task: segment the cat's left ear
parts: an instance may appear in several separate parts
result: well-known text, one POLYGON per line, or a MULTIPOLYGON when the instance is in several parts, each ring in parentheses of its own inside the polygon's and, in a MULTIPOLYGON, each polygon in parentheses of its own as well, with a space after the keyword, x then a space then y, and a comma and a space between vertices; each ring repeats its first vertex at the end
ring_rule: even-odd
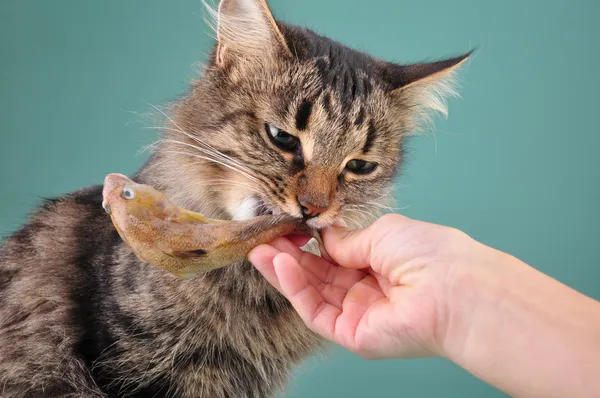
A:
POLYGON ((277 54, 291 55, 291 52, 265 0, 221 0, 218 9, 216 30, 218 43, 216 54, 216 63, 222 66, 229 61, 245 61, 273 56, 277 54))
POLYGON ((431 110, 435 110, 447 115, 445 98, 454 94, 455 72, 468 60, 472 53, 471 51, 462 55, 434 62, 406 65, 388 64, 385 73, 385 79, 391 87, 391 94, 402 99, 403 103, 421 113, 431 110))

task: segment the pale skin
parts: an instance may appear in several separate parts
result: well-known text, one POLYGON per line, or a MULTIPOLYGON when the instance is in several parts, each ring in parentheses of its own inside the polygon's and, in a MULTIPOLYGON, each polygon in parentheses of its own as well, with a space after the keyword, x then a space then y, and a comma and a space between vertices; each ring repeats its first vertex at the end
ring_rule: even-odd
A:
POLYGON ((490 384, 515 397, 600 397, 600 303, 547 276, 516 258, 484 245, 455 229, 410 219, 399 215, 387 215, 364 230, 351 231, 340 225, 322 230, 323 241, 332 261, 328 261, 299 249, 307 240, 299 237, 277 239, 270 244, 257 247, 249 254, 249 259, 271 284, 288 298, 307 326, 327 339, 368 359, 444 356, 490 384))

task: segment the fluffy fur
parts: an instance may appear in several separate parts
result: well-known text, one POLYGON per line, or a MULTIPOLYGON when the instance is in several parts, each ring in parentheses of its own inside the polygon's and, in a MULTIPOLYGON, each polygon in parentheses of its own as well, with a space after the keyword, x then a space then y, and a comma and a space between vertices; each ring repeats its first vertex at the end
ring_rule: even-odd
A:
MULTIPOLYGON (((320 339, 304 326, 287 301, 272 288, 249 263, 244 262, 205 274, 190 281, 179 280, 158 268, 140 262, 119 237, 101 208, 101 187, 92 187, 45 203, 22 229, 7 239, 0 251, 0 396, 13 397, 67 396, 76 397, 265 397, 284 387, 292 367, 320 346, 320 339)), ((449 77, 467 55, 438 62, 403 66, 376 59, 304 29, 276 21, 263 0, 222 0, 214 21, 218 41, 200 78, 192 83, 188 95, 164 111, 165 127, 152 157, 135 178, 164 192, 177 204, 216 218, 243 218, 266 212, 286 212, 302 218, 301 198, 325 210, 307 221, 313 227, 325 227, 340 217, 361 226, 383 209, 401 160, 403 140, 431 110, 446 112, 442 96, 449 93, 449 77), (265 123, 293 135, 299 144, 292 150, 282 150, 270 137, 265 123), (351 158, 378 163, 371 173, 357 174, 345 167, 351 158)))

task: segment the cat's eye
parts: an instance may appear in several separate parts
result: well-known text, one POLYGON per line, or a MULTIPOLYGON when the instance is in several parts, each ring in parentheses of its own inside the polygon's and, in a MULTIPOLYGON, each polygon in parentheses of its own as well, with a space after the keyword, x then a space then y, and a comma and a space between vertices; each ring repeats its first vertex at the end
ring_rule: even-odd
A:
POLYGON ((136 197, 134 192, 131 188, 127 188, 127 187, 123 189, 122 196, 125 199, 130 200, 136 197))
POLYGON ((346 169, 351 172, 357 174, 368 174, 374 171, 378 165, 378 164, 374 162, 370 162, 358 159, 353 159, 348 161, 346 165, 346 169))
POLYGON ((275 127, 265 123, 265 130, 272 142, 278 147, 283 150, 287 151, 291 151, 295 149, 299 142, 298 138, 286 132, 275 127))

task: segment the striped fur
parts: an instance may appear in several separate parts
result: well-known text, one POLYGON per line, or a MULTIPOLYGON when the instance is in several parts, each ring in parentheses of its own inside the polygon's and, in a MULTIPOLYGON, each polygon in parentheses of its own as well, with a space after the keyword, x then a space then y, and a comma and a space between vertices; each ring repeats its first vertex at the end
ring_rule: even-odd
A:
MULTIPOLYGON (((0 251, 0 397, 267 397, 284 388, 293 366, 322 345, 320 339, 305 327, 286 299, 277 293, 248 262, 243 262, 199 276, 191 281, 179 280, 158 268, 140 262, 119 237, 101 208, 101 187, 92 187, 45 203, 20 230, 6 240, 0 251)), ((323 227, 341 216, 354 225, 364 224, 383 210, 402 159, 404 138, 433 110, 446 112, 442 97, 450 92, 451 75, 466 55, 437 63, 401 66, 371 57, 299 27, 275 21, 263 0, 222 0, 214 21, 218 40, 208 64, 183 99, 163 110, 158 108, 165 121, 162 135, 149 162, 140 171, 135 179, 160 189, 177 204, 216 218, 248 217, 268 210, 301 216, 300 196, 325 211, 307 221, 313 227, 323 227), (266 127, 272 125, 296 138, 298 144, 288 151, 279 148, 266 127), (344 167, 351 158, 378 163, 373 172, 361 176, 344 167)))

